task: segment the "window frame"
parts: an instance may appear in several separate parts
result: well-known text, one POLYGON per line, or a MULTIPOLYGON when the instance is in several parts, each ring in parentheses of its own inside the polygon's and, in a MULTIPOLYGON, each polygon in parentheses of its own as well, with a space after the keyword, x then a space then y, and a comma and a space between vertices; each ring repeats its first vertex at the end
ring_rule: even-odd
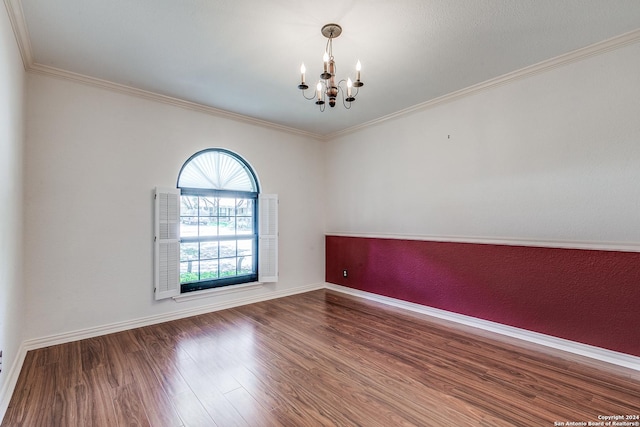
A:
MULTIPOLYGON (((236 241, 240 239, 252 240, 252 273, 222 278, 208 279, 185 283, 179 283, 181 294, 196 291, 253 282, 257 282, 259 277, 259 197, 260 191, 258 179, 253 169, 241 156, 228 150, 219 148, 209 148, 193 154, 183 165, 179 173, 176 186, 180 191, 180 201, 182 196, 212 197, 225 198, 241 198, 253 200, 253 232, 250 234, 222 236, 212 236, 180 237, 180 243, 207 242, 236 241), (233 158, 241 165, 249 177, 256 191, 228 190, 223 189, 180 187, 180 179, 185 168, 193 159, 208 152, 218 152, 233 158)), ((220 260, 220 253, 218 252, 218 260, 220 260)))
MULTIPOLYGON (((209 190, 203 189, 181 188, 181 197, 187 196, 245 199, 253 201, 252 216, 252 234, 236 234, 225 236, 218 235, 214 236, 180 237, 180 244, 185 243, 218 242, 227 241, 248 240, 252 240, 252 273, 248 274, 236 275, 231 277, 194 281, 195 282, 180 283, 181 293, 251 282, 257 281, 258 277, 258 217, 257 212, 258 196, 258 192, 246 192, 222 190, 209 190)), ((218 260, 223 259, 218 252, 218 260)))

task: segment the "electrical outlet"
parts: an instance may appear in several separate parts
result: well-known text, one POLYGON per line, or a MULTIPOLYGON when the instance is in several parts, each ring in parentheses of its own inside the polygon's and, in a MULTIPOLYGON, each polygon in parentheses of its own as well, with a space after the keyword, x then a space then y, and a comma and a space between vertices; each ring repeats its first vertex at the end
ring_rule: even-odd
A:
POLYGON ((343 272, 343 277, 346 278, 348 277, 347 269, 344 269, 343 272))

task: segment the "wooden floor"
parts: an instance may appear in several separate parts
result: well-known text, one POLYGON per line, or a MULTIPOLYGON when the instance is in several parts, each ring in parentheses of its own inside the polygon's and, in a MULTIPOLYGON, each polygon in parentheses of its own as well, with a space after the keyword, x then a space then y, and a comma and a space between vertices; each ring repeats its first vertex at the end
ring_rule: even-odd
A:
POLYGON ((337 293, 322 290, 28 352, 3 426, 240 426, 516 426, 553 426, 568 422, 598 422, 598 415, 640 415, 640 372, 591 362, 516 341, 450 324, 337 293))

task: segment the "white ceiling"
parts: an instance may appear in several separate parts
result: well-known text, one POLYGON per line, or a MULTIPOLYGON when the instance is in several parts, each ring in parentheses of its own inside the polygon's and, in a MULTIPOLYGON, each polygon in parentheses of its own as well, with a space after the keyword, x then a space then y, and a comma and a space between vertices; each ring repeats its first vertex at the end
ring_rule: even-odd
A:
POLYGON ((640 0, 327 0, 320 2, 293 0, 9 0, 24 30, 22 48, 30 66, 55 68, 255 118, 318 135, 332 134, 566 53, 640 28, 640 0), (340 78, 352 75, 356 60, 362 61, 362 79, 365 84, 351 110, 345 110, 341 104, 322 113, 298 91, 300 62, 307 66, 310 86, 318 80, 326 41, 320 32, 322 25, 333 22, 340 24, 344 32, 332 44, 340 78))

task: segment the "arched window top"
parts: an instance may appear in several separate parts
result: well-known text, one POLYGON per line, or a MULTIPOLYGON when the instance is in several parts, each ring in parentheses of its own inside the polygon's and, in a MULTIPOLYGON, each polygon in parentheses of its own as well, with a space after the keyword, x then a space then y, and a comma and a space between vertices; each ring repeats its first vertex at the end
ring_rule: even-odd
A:
POLYGON ((220 149, 206 149, 195 154, 185 162, 179 174, 177 187, 184 188, 210 189, 255 192, 259 192, 257 181, 251 167, 240 157, 231 151, 220 149))

